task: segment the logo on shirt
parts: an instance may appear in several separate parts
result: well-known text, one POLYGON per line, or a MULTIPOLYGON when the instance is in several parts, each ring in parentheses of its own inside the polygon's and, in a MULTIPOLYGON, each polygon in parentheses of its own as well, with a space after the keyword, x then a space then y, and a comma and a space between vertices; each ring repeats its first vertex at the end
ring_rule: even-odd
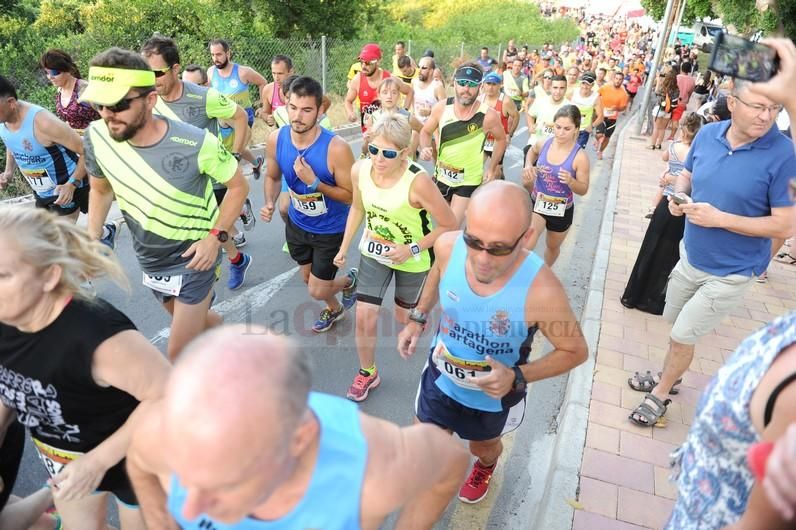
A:
POLYGON ((504 310, 497 310, 490 319, 490 330, 494 335, 501 336, 505 336, 511 328, 508 312, 504 310))
POLYGON ((468 133, 473 133, 477 131, 479 127, 478 126, 476 123, 470 123, 467 125, 467 129, 468 133))
POLYGON ((173 136, 169 138, 172 142, 173 142, 194 147, 198 145, 198 142, 189 139, 177 137, 178 136, 173 136))
POLYGON ((234 79, 230 81, 229 82, 229 86, 234 89, 238 87, 239 85, 238 81, 234 79))
POLYGON ((459 298, 457 294, 450 290, 446 290, 448 291, 446 293, 449 298, 455 302, 459 302, 460 299, 459 298))
POLYGON ((172 153, 163 158, 162 164, 163 168, 167 173, 173 174, 182 173, 188 169, 189 165, 188 158, 178 153, 172 153))
POLYGON ((33 147, 29 139, 25 138, 22 143, 23 143, 23 148, 27 151, 32 151, 33 149, 33 147))

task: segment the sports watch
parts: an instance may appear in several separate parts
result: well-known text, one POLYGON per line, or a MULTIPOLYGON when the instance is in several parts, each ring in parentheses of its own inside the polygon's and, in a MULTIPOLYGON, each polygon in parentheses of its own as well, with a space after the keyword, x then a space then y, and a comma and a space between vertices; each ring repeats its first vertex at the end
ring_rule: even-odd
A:
POLYGON ((229 237, 228 232, 226 231, 215 228, 214 228, 209 231, 209 233, 217 238, 219 242, 223 243, 227 241, 228 241, 229 237))
POLYGON ((415 260, 420 260, 420 255, 422 251, 420 245, 414 242, 409 245, 409 247, 410 251, 415 260))
POLYGON ((519 366, 514 365, 512 368, 515 376, 514 381, 512 387, 512 392, 525 392, 527 386, 527 382, 523 373, 519 366))
POLYGON ((417 308, 412 308, 409 312, 408 317, 410 321, 417 323, 425 327, 427 323, 427 314, 418 310, 417 308))
POLYGON ((232 153, 232 155, 239 163, 241 159, 241 154, 239 153, 232 153))

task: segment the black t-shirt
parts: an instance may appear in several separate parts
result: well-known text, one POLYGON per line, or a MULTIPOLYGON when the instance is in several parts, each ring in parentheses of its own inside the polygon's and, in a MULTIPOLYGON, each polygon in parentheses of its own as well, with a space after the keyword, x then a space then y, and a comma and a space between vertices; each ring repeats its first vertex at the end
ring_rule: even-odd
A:
POLYGON ((90 302, 73 299, 49 326, 35 333, 25 333, 14 327, 0 323, 0 399, 4 405, 17 411, 18 420, 29 429, 33 437, 53 447, 69 451, 86 452, 97 446, 124 424, 139 402, 134 397, 114 387, 100 387, 93 379, 91 370, 94 352, 107 339, 123 331, 136 329, 133 323, 123 314, 106 301, 98 298, 90 302))

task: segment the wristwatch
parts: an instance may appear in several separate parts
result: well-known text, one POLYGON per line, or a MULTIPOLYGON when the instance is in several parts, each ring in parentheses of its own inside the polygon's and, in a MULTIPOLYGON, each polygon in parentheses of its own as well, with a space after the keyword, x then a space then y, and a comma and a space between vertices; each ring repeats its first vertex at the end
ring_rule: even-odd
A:
POLYGON ((412 242, 409 246, 410 251, 415 260, 420 260, 420 255, 422 251, 420 245, 417 243, 412 242))
POLYGON ((409 320, 414 322, 420 324, 425 327, 427 323, 427 314, 420 311, 416 308, 412 308, 409 312, 408 316, 409 320))
POLYGON ((512 392, 525 392, 527 386, 527 382, 523 373, 519 366, 512 366, 515 376, 514 381, 512 387, 512 392))
POLYGON ((209 231, 210 235, 214 235, 218 240, 219 242, 223 243, 227 241, 228 241, 229 237, 228 232, 226 231, 215 228, 214 228, 209 231))
POLYGON ((239 163, 241 159, 241 157, 240 153, 232 153, 232 155, 239 163))

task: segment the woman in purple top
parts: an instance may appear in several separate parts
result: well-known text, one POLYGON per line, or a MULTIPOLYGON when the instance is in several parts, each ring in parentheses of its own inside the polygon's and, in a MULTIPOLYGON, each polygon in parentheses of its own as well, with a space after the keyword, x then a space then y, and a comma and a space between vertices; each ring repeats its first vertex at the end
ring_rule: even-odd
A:
POLYGON ((99 119, 99 115, 89 104, 78 102, 78 97, 88 83, 81 78, 78 68, 71 57, 66 52, 56 49, 50 49, 43 53, 40 59, 40 65, 53 85, 57 87, 57 92, 55 98, 55 107, 57 116, 71 127, 80 133, 93 121, 99 119))
POLYGON ((554 117, 554 137, 540 141, 528 152, 527 165, 522 174, 524 187, 530 192, 533 206, 532 222, 533 234, 528 245, 529 251, 534 248, 542 232, 547 229, 544 259, 547 266, 552 266, 559 255, 561 246, 573 221, 574 211, 574 194, 585 195, 589 187, 589 161, 585 152, 577 143, 581 117, 578 107, 571 105, 565 105, 557 111, 554 117))

